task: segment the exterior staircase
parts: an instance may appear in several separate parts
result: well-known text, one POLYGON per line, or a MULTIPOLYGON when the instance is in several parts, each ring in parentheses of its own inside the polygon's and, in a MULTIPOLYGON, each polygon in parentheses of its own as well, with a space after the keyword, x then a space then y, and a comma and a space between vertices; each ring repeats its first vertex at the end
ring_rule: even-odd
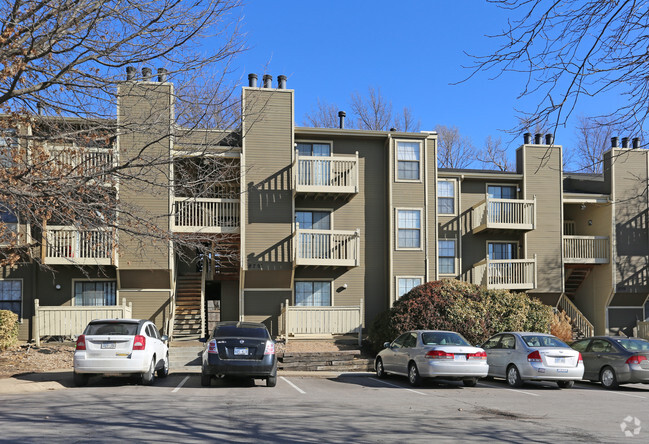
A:
POLYGON ((571 298, 573 298, 577 291, 583 283, 592 270, 592 266, 573 266, 566 269, 571 271, 567 274, 565 282, 565 293, 571 298))
POLYGON ((201 307, 202 277, 201 273, 193 273, 180 276, 178 276, 176 284, 176 296, 173 335, 174 339, 198 339, 202 333, 202 312, 201 307))
POLYGON ((567 295, 567 293, 563 293, 560 297, 556 307, 557 311, 565 311, 570 318, 573 329, 573 340, 577 340, 582 338, 589 337, 594 335, 594 328, 592 324, 570 299, 567 295))

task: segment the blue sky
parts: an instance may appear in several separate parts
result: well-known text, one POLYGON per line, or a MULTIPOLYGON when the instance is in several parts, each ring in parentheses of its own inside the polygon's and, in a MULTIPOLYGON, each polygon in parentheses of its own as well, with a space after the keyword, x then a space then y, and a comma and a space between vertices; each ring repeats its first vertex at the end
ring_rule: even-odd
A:
MULTIPOLYGON (((513 127, 517 122, 515 109, 533 109, 531 99, 517 100, 525 79, 524 75, 507 74, 498 79, 490 80, 494 73, 483 73, 464 83, 451 85, 470 74, 462 65, 471 65, 471 59, 463 53, 487 53, 498 43, 485 35, 498 33, 506 23, 508 14, 483 0, 422 1, 348 0, 297 1, 289 0, 274 2, 251 0, 244 6, 243 26, 250 49, 238 58, 238 72, 245 81, 248 72, 255 72, 260 76, 265 72, 273 75, 275 84, 278 74, 288 75, 288 87, 295 90, 296 124, 303 125, 305 113, 312 109, 319 98, 348 111, 350 94, 355 91, 365 92, 369 86, 380 87, 384 96, 392 101, 395 110, 408 105, 420 121, 422 130, 432 130, 437 124, 458 126, 462 134, 471 138, 475 146, 482 147, 486 136, 501 136, 512 152, 522 142, 522 135, 515 137, 502 131, 513 127)), ((605 98, 582 103, 574 115, 604 112, 605 98)), ((557 129, 556 142, 569 150, 575 141, 574 127, 557 129)))

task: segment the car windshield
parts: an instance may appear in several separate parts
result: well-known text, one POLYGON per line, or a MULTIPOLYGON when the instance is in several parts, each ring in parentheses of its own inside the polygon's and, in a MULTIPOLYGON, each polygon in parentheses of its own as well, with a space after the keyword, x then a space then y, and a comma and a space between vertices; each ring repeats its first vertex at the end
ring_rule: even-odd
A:
POLYGON ((616 342, 627 350, 630 351, 645 351, 649 350, 649 342, 645 340, 637 339, 617 339, 616 337, 615 342, 616 342))
POLYGON ((560 340, 552 336, 538 335, 526 335, 521 337, 526 345, 530 347, 562 347, 569 348, 569 346, 560 340))
POLYGON ((137 334, 138 323, 128 322, 130 323, 122 322, 100 322, 94 323, 88 325, 84 334, 89 335, 124 335, 133 336, 137 334))
POLYGON ((448 332, 426 332, 422 334, 422 341, 424 345, 450 345, 467 346, 471 346, 460 334, 448 332))
POLYGON ((214 330, 213 338, 224 337, 234 337, 257 338, 267 339, 270 338, 269 334, 266 328, 258 328, 242 327, 238 327, 234 325, 230 325, 226 326, 222 326, 218 327, 214 330))

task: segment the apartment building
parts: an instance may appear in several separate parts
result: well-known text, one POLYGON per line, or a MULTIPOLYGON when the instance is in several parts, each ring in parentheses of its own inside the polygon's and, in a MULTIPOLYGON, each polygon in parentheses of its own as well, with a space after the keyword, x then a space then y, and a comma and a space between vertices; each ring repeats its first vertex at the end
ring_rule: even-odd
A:
MULTIPOLYGON (((242 117, 238 130, 182 128, 175 123, 173 85, 165 79, 138 81, 131 75, 118 90, 117 122, 140 130, 115 136, 109 152, 128 153, 144 149, 171 160, 168 171, 148 170, 147 181, 165 185, 157 189, 121 181, 118 188, 121 203, 131 204, 153 215, 150 223, 177 236, 200 234, 209 249, 200 253, 179 247, 170 239, 139 238, 122 229, 93 236, 93 254, 83 254, 90 239, 70 227, 49 225, 38 259, 57 271, 53 274, 28 261, 4 270, 0 282, 0 306, 18 312, 21 319, 21 340, 44 334, 44 317, 87 310, 100 317, 106 307, 132 304, 132 317, 153 319, 160 329, 175 336, 204 334, 209 316, 217 312, 220 320, 264 321, 275 335, 318 335, 357 332, 414 286, 436 279, 455 278, 492 288, 524 291, 550 305, 567 311, 582 334, 629 332, 649 315, 647 272, 649 245, 647 226, 649 158, 636 139, 630 148, 626 138, 618 148, 616 139, 604 158, 603 175, 565 173, 561 147, 548 135, 527 136, 517 151, 515 172, 441 169, 436 164, 437 135, 433 132, 364 131, 344 128, 344 113, 338 129, 296 127, 294 112, 294 91, 286 88, 286 77, 280 75, 275 87, 269 74, 258 87, 256 74, 249 77, 249 86, 242 88, 242 117), (191 193, 181 186, 179 172, 192 170, 204 156, 226 159, 238 176, 232 184, 214 183, 209 192, 191 193), (35 299, 42 307, 58 307, 58 312, 36 316, 35 299)), ((29 221, 20 222, 5 214, 3 218, 29 234, 29 221)))

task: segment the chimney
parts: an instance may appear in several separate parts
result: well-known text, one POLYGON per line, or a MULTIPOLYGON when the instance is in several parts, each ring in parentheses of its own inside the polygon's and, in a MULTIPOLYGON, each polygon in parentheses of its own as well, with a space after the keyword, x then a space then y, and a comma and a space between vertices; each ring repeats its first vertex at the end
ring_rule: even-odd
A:
POLYGON ((258 78, 257 74, 251 73, 248 76, 249 83, 249 87, 256 88, 257 86, 257 82, 258 78))
POLYGON ((152 73, 152 72, 151 68, 145 67, 141 69, 143 70, 142 71, 143 81, 151 81, 152 73))
POLYGON ((622 148, 628 148, 628 137, 623 137, 622 140, 622 148))
POLYGON ((640 139, 636 137, 632 139, 632 146, 635 150, 636 149, 640 148, 640 139))
POLYGON ((535 137, 534 144, 539 145, 542 143, 542 134, 538 133, 534 135, 536 136, 535 137))
POLYGON ((553 145, 553 144, 554 139, 552 134, 546 134, 545 137, 545 144, 548 145, 553 145))
POLYGON ((611 140, 611 147, 613 148, 617 148, 618 146, 618 137, 612 137, 611 140))
POLYGON ((167 82, 167 70, 164 68, 158 68, 157 72, 158 74, 158 82, 163 83, 167 82))
POLYGON ((263 77, 264 88, 272 88, 272 76, 267 74, 266 73, 263 77))
POLYGON ((338 112, 339 120, 339 128, 344 130, 345 126, 344 124, 345 122, 346 113, 344 111, 340 111, 338 112))
POLYGON ((136 75, 136 68, 131 66, 127 66, 129 67, 126 67, 126 80, 131 81, 129 80, 134 80, 134 79, 136 75))
POLYGON ((529 133, 524 133, 524 144, 527 145, 531 144, 532 140, 532 136, 531 133, 527 132, 529 133))
POLYGON ((279 75, 278 78, 278 89, 286 89, 286 87, 287 77, 284 75, 279 75))
POLYGON ((396 132, 397 130, 397 129, 393 127, 388 130, 391 132, 396 132))

